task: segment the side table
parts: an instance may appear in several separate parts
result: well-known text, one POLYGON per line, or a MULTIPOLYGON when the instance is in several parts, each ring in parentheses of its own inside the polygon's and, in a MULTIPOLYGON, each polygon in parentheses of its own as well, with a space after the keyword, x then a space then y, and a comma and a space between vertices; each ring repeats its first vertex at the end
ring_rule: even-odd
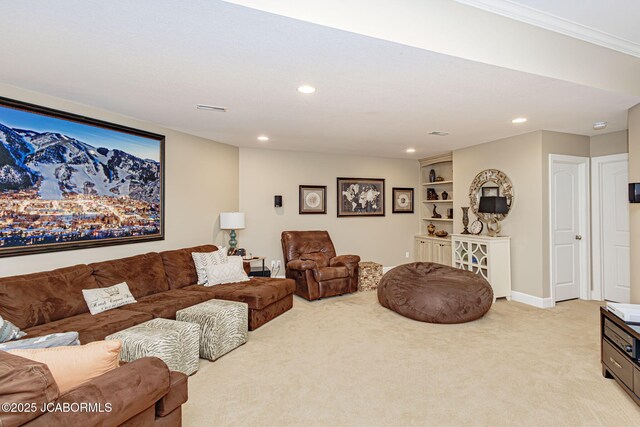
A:
POLYGON ((265 266, 265 256, 258 256, 256 257, 244 258, 244 261, 247 262, 252 263, 257 261, 261 261, 261 267, 252 267, 250 271, 249 276, 258 277, 271 277, 271 273, 270 269, 265 266))

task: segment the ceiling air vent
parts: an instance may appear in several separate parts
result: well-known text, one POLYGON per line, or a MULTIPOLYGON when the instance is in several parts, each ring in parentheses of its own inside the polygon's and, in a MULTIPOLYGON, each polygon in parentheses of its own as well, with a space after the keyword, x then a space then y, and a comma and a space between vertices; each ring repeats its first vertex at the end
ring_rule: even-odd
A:
POLYGON ((218 112, 227 112, 227 108, 225 107, 208 105, 204 104, 198 104, 197 103, 196 108, 202 110, 218 112))
POLYGON ((429 135, 440 136, 448 136, 449 134, 449 132, 437 131, 433 131, 428 133, 429 135))

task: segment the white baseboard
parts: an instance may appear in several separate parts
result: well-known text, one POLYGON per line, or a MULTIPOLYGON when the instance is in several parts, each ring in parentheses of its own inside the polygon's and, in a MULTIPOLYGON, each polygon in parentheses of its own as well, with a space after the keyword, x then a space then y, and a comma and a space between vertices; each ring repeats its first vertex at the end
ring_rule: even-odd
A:
POLYGON ((551 308, 555 306, 551 297, 546 298, 542 298, 519 292, 515 291, 511 291, 511 296, 512 300, 518 302, 533 306, 539 308, 551 308))

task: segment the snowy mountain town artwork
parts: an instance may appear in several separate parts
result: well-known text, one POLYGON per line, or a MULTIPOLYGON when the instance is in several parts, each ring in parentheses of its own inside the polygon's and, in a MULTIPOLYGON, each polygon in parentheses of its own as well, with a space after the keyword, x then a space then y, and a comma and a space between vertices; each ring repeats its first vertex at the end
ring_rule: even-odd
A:
POLYGON ((54 250, 73 249, 91 246, 163 239, 163 162, 164 136, 149 133, 87 118, 5 99, 0 99, 0 256, 5 256, 54 250))

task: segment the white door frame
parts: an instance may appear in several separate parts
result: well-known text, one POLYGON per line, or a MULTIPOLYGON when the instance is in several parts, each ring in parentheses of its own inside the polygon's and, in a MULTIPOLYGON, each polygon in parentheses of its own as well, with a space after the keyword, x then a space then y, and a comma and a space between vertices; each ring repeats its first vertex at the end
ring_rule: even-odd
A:
POLYGON ((592 279, 593 283, 591 294, 591 299, 604 301, 604 288, 602 262, 602 247, 603 243, 601 225, 602 208, 600 199, 602 194, 601 185, 602 166, 608 162, 628 161, 628 153, 619 154, 595 157, 591 159, 591 195, 592 235, 592 267, 593 275, 592 279))
POLYGON ((571 163, 579 165, 580 177, 579 181, 580 197, 579 222, 580 220, 580 233, 585 244, 581 246, 580 251, 581 274, 580 292, 579 299, 591 299, 591 278, 590 245, 590 229, 589 188, 590 184, 589 175, 589 158, 577 156, 550 154, 549 159, 548 175, 549 233, 549 283, 552 306, 555 307, 555 287, 553 286, 554 264, 553 249, 555 241, 553 230, 553 218, 555 194, 553 183, 553 167, 555 163, 571 163))

